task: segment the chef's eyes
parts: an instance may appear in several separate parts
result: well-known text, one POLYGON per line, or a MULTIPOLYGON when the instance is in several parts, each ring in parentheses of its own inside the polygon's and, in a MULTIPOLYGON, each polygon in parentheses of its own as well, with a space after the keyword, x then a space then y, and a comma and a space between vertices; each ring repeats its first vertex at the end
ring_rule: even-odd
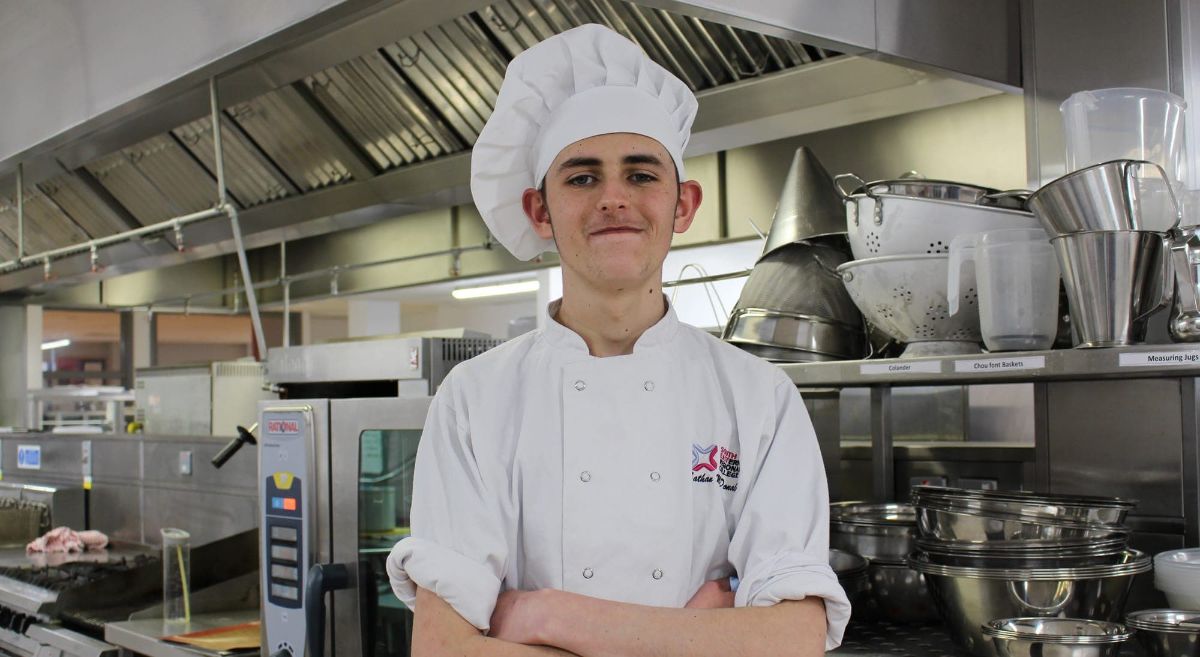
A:
POLYGON ((571 186, 582 187, 587 186, 595 182, 596 178, 589 174, 583 174, 579 175, 573 176, 567 180, 567 184, 571 186))
MULTIPOLYGON (((592 185, 598 181, 597 177, 591 174, 578 174, 567 179, 567 186, 584 187, 592 185)), ((644 172, 635 172, 628 175, 628 180, 636 184, 645 184, 652 183, 658 180, 658 177, 652 174, 644 172)))

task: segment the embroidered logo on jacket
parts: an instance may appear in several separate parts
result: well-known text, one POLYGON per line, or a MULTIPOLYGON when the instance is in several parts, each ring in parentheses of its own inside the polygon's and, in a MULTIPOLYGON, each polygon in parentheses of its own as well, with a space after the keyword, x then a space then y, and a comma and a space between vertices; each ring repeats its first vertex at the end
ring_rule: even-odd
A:
POLYGON ((716 444, 702 447, 698 444, 693 444, 692 461, 692 472, 711 471, 717 471, 717 461, 718 447, 716 444))
POLYGON ((740 462, 737 453, 715 444, 704 446, 698 444, 693 444, 692 458, 692 481, 701 483, 714 482, 723 490, 736 491, 738 479, 740 472, 740 462))

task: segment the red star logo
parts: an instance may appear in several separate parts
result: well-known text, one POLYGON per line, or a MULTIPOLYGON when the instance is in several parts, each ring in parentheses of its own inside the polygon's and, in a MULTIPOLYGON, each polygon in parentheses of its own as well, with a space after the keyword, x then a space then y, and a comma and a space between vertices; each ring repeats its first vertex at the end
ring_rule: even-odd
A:
POLYGON ((718 446, 714 444, 706 447, 703 447, 697 444, 693 444, 693 463, 692 472, 698 472, 702 470, 717 471, 717 462, 718 446))

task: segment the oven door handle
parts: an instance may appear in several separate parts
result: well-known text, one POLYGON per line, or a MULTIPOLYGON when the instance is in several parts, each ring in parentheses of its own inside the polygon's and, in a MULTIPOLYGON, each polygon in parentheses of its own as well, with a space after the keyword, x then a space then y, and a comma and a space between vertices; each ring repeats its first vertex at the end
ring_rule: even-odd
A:
POLYGON ((325 642, 326 613, 325 606, 325 593, 353 587, 355 583, 350 574, 348 564, 336 563, 315 564, 309 569, 306 586, 304 602, 308 641, 308 657, 323 657, 325 642))

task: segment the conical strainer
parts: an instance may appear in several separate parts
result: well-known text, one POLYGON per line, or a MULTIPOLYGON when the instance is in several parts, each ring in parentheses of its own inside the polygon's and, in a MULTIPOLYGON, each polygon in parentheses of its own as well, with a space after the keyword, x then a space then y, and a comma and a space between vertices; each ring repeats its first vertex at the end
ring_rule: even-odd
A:
POLYGON ((764 248, 764 256, 772 253, 782 247, 805 239, 846 233, 845 212, 842 199, 830 175, 808 147, 800 147, 795 152, 783 186, 764 248))
POLYGON ((865 339, 862 317, 836 273, 836 268, 849 260, 844 238, 839 238, 842 247, 806 242, 785 245, 761 258, 749 275, 723 336, 728 342, 780 349, 788 349, 841 358, 861 358, 865 353, 865 339))

